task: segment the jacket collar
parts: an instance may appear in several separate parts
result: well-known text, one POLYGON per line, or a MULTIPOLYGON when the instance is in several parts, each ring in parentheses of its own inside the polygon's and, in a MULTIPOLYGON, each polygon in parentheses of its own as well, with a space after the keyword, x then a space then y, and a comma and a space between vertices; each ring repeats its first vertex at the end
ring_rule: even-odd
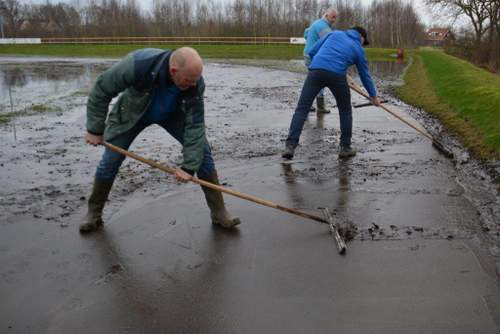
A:
POLYGON ((328 20, 323 17, 320 19, 323 20, 331 29, 332 27, 332 26, 328 20))
POLYGON ((165 54, 154 68, 152 73, 153 75, 154 81, 158 80, 159 84, 162 85, 169 86, 173 84, 173 83, 172 79, 170 75, 169 68, 170 58, 171 52, 169 52, 165 54))

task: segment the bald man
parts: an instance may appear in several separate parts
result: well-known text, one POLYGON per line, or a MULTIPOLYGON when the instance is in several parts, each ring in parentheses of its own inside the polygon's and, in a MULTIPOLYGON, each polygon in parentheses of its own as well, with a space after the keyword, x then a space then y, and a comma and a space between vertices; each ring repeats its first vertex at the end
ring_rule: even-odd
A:
MULTIPOLYGON (((85 136, 86 142, 92 145, 102 144, 104 140, 127 150, 138 135, 147 127, 153 124, 161 126, 183 146, 183 163, 176 169, 175 176, 178 181, 186 182, 196 173, 199 178, 219 185, 218 178, 211 152, 205 133, 203 93, 205 87, 202 75, 203 63, 197 51, 191 48, 184 47, 173 51, 148 48, 133 52, 99 76, 89 95, 87 106, 87 132, 85 136), (109 103, 117 94, 121 94, 112 109, 108 112, 109 103)), ((92 192, 88 201, 88 211, 84 222, 80 226, 80 232, 85 233, 95 231, 103 226, 102 213, 113 183, 125 156, 106 148, 96 170, 92 192)), ((202 186, 206 200, 211 212, 212 223, 225 228, 232 228, 240 223, 239 218, 231 218, 225 207, 222 193, 202 186)))

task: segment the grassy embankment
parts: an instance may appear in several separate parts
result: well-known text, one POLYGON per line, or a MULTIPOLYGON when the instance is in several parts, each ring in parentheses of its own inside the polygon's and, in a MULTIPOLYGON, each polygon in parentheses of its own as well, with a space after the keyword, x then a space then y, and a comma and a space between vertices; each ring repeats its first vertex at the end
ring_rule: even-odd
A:
POLYGON ((482 159, 500 158, 500 77, 488 72, 460 59, 448 55, 438 50, 422 49, 413 53, 413 63, 405 74, 405 85, 396 89, 400 98, 413 105, 420 107, 440 119, 446 128, 458 134, 464 144, 482 159))
MULTIPOLYGON (((180 46, 178 45, 165 45, 159 44, 149 45, 125 45, 90 45, 54 44, 50 45, 4 45, 0 46, 0 55, 48 56, 71 57, 90 57, 113 58, 119 58, 136 49, 147 47, 151 47, 167 49, 172 49, 180 46)), ((203 58, 223 58, 246 59, 302 59, 303 45, 290 45, 192 45, 200 54, 203 58)), ((380 59, 387 59, 391 53, 396 52, 392 49, 373 49, 369 48, 367 52, 368 57, 373 60, 380 59)))

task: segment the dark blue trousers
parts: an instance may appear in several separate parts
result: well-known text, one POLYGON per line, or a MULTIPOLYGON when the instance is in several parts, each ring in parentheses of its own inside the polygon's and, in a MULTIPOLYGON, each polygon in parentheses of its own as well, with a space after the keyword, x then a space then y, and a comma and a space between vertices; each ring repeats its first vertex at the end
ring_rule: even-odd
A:
MULTIPOLYGON (((115 178, 122 163, 125 159, 125 156, 106 148, 97 167, 95 176, 99 181, 106 182, 112 182, 115 178)), ((109 141, 112 144, 128 151, 128 149, 136 137, 147 127, 152 124, 141 120, 132 128, 128 131, 109 141)), ((212 157, 210 148, 208 144, 206 144, 204 152, 203 162, 197 173, 200 178, 205 178, 215 170, 215 165, 212 157)), ((162 127, 180 143, 183 144, 184 138, 184 129, 183 125, 178 123, 165 121, 157 124, 162 127)))
POLYGON ((346 75, 339 75, 329 71, 321 70, 310 70, 304 83, 299 100, 292 119, 287 139, 287 143, 291 144, 294 148, 298 145, 300 136, 303 129, 304 123, 308 115, 310 109, 319 91, 325 87, 329 88, 336 100, 339 112, 341 136, 340 141, 340 146, 350 146, 352 134, 352 114, 350 90, 347 81, 346 75))

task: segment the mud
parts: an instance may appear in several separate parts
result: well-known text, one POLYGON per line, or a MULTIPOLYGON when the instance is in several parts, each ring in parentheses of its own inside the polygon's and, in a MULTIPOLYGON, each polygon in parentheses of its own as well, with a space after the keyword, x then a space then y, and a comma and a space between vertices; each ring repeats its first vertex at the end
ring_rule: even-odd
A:
MULTIPOLYGON (((35 218, 60 223, 84 205, 95 163, 99 157, 99 152, 88 148, 82 142, 86 96, 97 75, 112 64, 111 60, 21 58, 3 58, 1 66, 0 95, 0 114, 16 113, 26 115, 33 106, 45 107, 1 126, 2 139, 6 145, 0 158, 2 189, 0 200, 3 223, 13 223, 18 215, 30 215, 35 218), (58 113, 47 113, 54 110, 58 113)), ((391 183, 427 173, 447 175, 455 181, 450 189, 436 189, 427 184, 411 189, 411 194, 436 194, 444 192, 449 196, 464 196, 472 203, 480 218, 481 226, 493 243, 500 241, 500 205, 497 192, 499 185, 496 179, 500 171, 499 163, 495 161, 484 163, 474 160, 454 137, 444 132, 439 122, 421 110, 408 106, 390 95, 394 85, 399 84, 405 64, 393 62, 372 62, 371 69, 380 92, 392 106, 402 109, 444 143, 455 155, 454 166, 443 172, 443 159, 436 158, 414 161, 399 159, 382 160, 376 153, 385 153, 395 146, 404 147, 423 140, 411 129, 355 129, 354 137, 359 147, 358 159, 345 166, 331 163, 333 147, 338 145, 339 129, 325 125, 325 118, 334 118, 336 113, 315 117, 314 123, 305 125, 313 130, 304 134, 307 144, 299 147, 296 154, 305 162, 286 167, 285 175, 306 179, 314 183, 326 182, 334 175, 347 175, 352 181, 350 187, 369 188, 370 179, 391 183)), ((289 74, 284 78, 279 70, 304 73, 302 61, 215 60, 208 68, 206 77, 230 68, 232 76, 218 77, 218 82, 209 86, 206 94, 208 133, 216 160, 242 160, 268 157, 278 159, 286 133, 283 128, 277 133, 275 125, 285 126, 298 98, 302 81, 302 76, 289 74), (261 73, 252 73, 253 65, 269 69, 266 74, 271 73, 272 86, 258 85, 261 73), (282 109, 272 114, 265 112, 272 109, 282 109)), ((123 185, 118 182, 111 202, 124 202, 123 197, 139 191, 151 196, 170 190, 171 183, 162 173, 134 163, 126 163, 118 178, 128 181, 123 185)), ((180 150, 174 145, 164 145, 165 138, 154 129, 152 134, 143 135, 136 142, 136 150, 141 154, 147 147, 148 157, 174 164, 180 161, 180 150)), ((403 191, 389 187, 381 192, 392 194, 403 191)), ((394 153, 394 157, 412 154, 404 151, 394 153)), ((358 238, 364 239, 365 229, 360 228, 358 238)), ((333 97, 328 94, 329 102, 334 105, 333 97)))
MULTIPOLYGON (((237 253, 233 267, 227 274, 234 279, 228 290, 239 298, 252 300, 253 291, 261 302, 270 294, 264 290, 253 290, 254 284, 234 272, 234 268, 250 271, 261 284, 279 268, 305 283, 303 274, 283 264, 296 262, 310 267, 312 277, 320 277, 325 269, 349 286, 349 279, 322 262, 318 268, 311 265, 321 255, 314 248, 330 250, 327 229, 244 202, 225 197, 244 222, 238 232, 230 235, 211 230, 205 223, 206 213, 198 187, 178 184, 164 173, 128 159, 122 167, 105 212, 106 232, 96 237, 80 238, 76 230, 83 216, 95 168, 103 149, 84 144, 86 95, 97 75, 112 64, 112 60, 1 58, 0 63, 0 115, 16 112, 22 115, 0 125, 0 139, 3 143, 0 155, 0 227, 3 231, 0 256, 5 266, 0 272, 0 290, 13 306, 29 280, 26 275, 36 272, 36 257, 64 257, 58 266, 40 269, 45 273, 43 284, 60 283, 61 291, 45 294, 43 300, 59 304, 49 315, 30 315, 24 326, 16 315, 15 308, 0 307, 1 329, 21 332, 36 328, 47 332, 86 327, 72 316, 95 304, 104 305, 102 316, 92 313, 104 325, 107 318, 120 321, 122 332, 139 330, 126 315, 128 306, 135 312, 133 320, 148 319, 145 332, 157 332, 164 322, 151 315, 168 314, 179 319, 172 332, 252 332, 253 327, 222 301, 226 291, 213 278, 224 279, 218 271, 234 254, 225 253, 225 247, 237 253), (217 292, 215 309, 236 316, 238 326, 217 317, 225 326, 222 331, 209 318, 212 292, 217 292), (22 238, 17 231, 27 234, 26 242, 42 235, 44 245, 25 249, 13 241, 22 238), (99 291, 112 298, 110 306, 97 295, 99 291), (167 306, 161 296, 168 296, 178 308, 167 306), (200 273, 207 273, 209 285, 198 281, 200 273), (53 246, 58 235, 65 235, 56 251, 53 246), (44 106, 43 112, 27 112, 35 105, 44 106), (127 243, 126 251, 113 244, 113 240, 127 243), (259 243, 263 248, 247 249, 248 242, 259 243), (191 289, 199 293, 200 303, 193 307, 195 296, 191 289), (87 286, 95 287, 97 292, 85 293, 87 286), (258 274, 251 268, 270 268, 258 274), (152 288, 144 285, 144 280, 154 281, 152 288), (306 257, 310 252, 317 255, 313 260, 306 257), (164 206, 175 210, 160 213, 164 206), (83 286, 71 283, 83 279, 83 286), (189 285, 192 279, 200 288, 189 285), (189 312, 199 317, 194 321, 189 312)), ((304 76, 301 62, 218 61, 209 63, 205 67, 207 132, 222 182, 226 186, 289 206, 313 212, 320 207, 328 207, 350 241, 346 261, 358 274, 364 271, 356 266, 356 260, 371 258, 367 266, 379 263, 370 255, 385 254, 404 267, 410 265, 414 254, 425 254, 428 260, 437 248, 449 257, 438 261, 459 267, 459 254, 470 252, 481 265, 468 258, 466 263, 479 270, 474 282, 487 283, 489 298, 486 305, 473 303, 480 313, 486 310, 497 316, 479 317, 459 328, 470 329, 479 324, 482 333, 498 327, 498 287, 488 279, 497 275, 500 252, 500 201, 495 178, 500 170, 497 162, 480 163, 466 153, 457 139, 443 131, 438 122, 421 111, 408 106, 391 96, 392 86, 398 83, 404 64, 379 64, 372 66, 378 87, 391 106, 411 121, 420 123, 453 150, 456 159, 452 161, 439 154, 428 140, 382 111, 372 107, 354 109, 353 145, 359 150, 357 156, 347 161, 338 160, 339 128, 337 111, 333 108, 331 114, 309 116, 294 160, 283 163, 280 154, 304 76), (404 253, 402 259, 386 253, 393 250, 404 253)), ((181 163, 181 147, 159 127, 152 126, 136 139, 131 150, 148 158, 172 165, 181 163)), ((291 295, 296 283, 285 280, 285 285, 274 284, 275 294, 291 295)), ((276 325, 266 317, 256 320, 257 328, 266 331, 276 325)), ((285 327, 294 332, 299 328, 329 328, 324 321, 330 317, 328 311, 317 327, 285 327)), ((280 320, 296 318, 301 313, 292 307, 280 320)), ((365 332, 369 327, 345 326, 347 332, 365 332)), ((393 327, 406 330, 426 327, 415 319, 416 327, 393 327)), ((249 305, 240 306, 256 316, 260 312, 249 305)), ((334 105, 332 94, 327 94, 327 107, 334 105)), ((364 99, 353 94, 353 103, 363 103, 364 99)), ((473 311, 460 314, 460 320, 473 315, 473 311)), ((374 321, 375 329, 387 328, 374 321)), ((43 308, 33 305, 33 314, 43 308)), ((341 292, 342 299, 351 297, 341 292)))

